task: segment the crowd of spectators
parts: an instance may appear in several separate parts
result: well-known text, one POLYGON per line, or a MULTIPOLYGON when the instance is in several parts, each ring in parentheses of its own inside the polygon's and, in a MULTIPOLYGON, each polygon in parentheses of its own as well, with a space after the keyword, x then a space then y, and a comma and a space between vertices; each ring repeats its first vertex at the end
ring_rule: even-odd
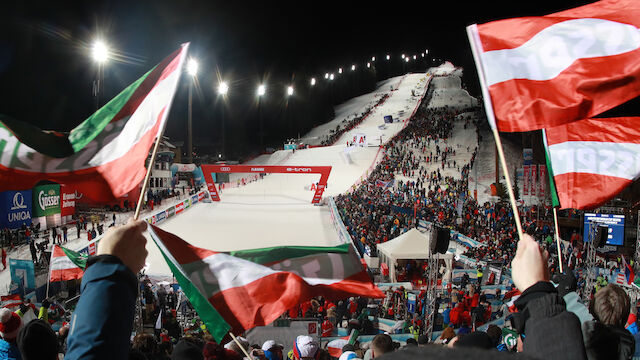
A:
POLYGON ((357 115, 353 115, 353 117, 345 119, 339 124, 337 125, 335 129, 330 129, 329 134, 325 136, 321 142, 320 146, 327 146, 334 145, 339 138, 345 133, 351 130, 360 124, 369 114, 372 109, 374 109, 385 101, 389 96, 389 94, 383 94, 372 106, 368 106, 362 113, 357 115))

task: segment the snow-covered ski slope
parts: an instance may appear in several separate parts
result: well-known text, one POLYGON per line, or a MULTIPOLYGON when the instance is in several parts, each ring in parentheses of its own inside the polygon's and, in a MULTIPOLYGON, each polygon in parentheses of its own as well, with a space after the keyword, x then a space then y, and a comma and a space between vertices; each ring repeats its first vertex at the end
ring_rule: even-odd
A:
MULTIPOLYGON (((251 182, 246 185, 222 190, 220 202, 196 205, 180 215, 161 223, 160 227, 181 237, 193 245, 219 251, 225 251, 281 245, 333 245, 339 241, 332 224, 327 206, 312 206, 311 201, 313 194, 309 187, 319 179, 319 175, 306 175, 270 174, 260 180, 251 182)), ((312 130, 305 138, 319 137, 348 117, 361 113, 385 94, 389 94, 389 98, 370 113, 361 124, 341 137, 334 146, 320 147, 294 151, 283 150, 253 159, 250 163, 255 165, 332 166, 332 170, 324 196, 332 196, 346 191, 364 175, 371 166, 379 152, 380 135, 385 142, 403 128, 404 123, 419 105, 422 96, 427 90, 428 74, 421 73, 392 78, 380 83, 376 91, 351 100, 336 109, 337 117, 331 123, 312 130), (371 146, 351 147, 345 155, 347 139, 351 139, 355 133, 365 133, 371 146), (402 120, 380 129, 385 115, 391 115, 402 120)), ((169 274, 169 269, 155 244, 149 239, 147 247, 149 252, 147 274, 169 274)))

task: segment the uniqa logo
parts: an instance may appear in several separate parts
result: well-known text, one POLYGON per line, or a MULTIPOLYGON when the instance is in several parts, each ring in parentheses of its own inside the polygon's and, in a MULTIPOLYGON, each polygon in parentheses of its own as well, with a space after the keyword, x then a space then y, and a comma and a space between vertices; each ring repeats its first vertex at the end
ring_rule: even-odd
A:
POLYGON ((59 205, 59 196, 56 196, 54 191, 51 190, 50 195, 46 195, 44 191, 40 191, 38 195, 38 201, 41 209, 44 210, 48 207, 55 206, 59 205), (53 192, 53 194, 51 194, 51 192, 53 192))
POLYGON ((21 192, 17 192, 14 194, 13 201, 13 205, 10 210, 14 210, 25 209, 28 207, 24 204, 24 198, 21 192))

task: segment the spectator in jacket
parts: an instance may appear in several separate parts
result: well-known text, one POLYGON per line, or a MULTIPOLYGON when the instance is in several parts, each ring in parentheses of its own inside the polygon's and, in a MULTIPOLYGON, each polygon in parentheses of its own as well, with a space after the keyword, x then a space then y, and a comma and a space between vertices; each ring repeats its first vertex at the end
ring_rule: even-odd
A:
POLYGON ((137 279, 135 274, 143 268, 147 254, 145 247, 146 239, 142 234, 147 225, 144 221, 139 220, 117 228, 111 228, 99 243, 97 256, 89 259, 82 281, 81 289, 82 293, 72 318, 68 338, 68 348, 65 359, 127 359, 129 352, 129 340, 132 329, 137 291, 137 279))
POLYGON ((19 332, 17 342, 23 360, 58 360, 59 346, 58 339, 56 334, 48 323, 40 318, 27 323, 19 332))
POLYGON ((583 325, 583 333, 588 359, 592 360, 597 359, 632 359, 635 349, 635 340, 632 334, 624 328, 630 312, 630 298, 622 288, 614 284, 610 284, 596 292, 594 299, 591 303, 590 311, 596 320, 585 322, 583 325))
POLYGON ((21 355, 17 345, 16 340, 18 334, 23 325, 21 317, 15 313, 6 308, 2 308, 0 311, 0 360, 11 359, 21 359, 21 355))

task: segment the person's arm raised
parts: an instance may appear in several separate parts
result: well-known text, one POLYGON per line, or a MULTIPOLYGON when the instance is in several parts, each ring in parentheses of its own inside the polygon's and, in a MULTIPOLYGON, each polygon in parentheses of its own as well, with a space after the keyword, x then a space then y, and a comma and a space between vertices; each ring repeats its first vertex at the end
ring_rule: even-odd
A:
POLYGON ((138 285, 136 274, 144 265, 147 254, 146 239, 143 235, 147 224, 143 221, 135 221, 117 228, 111 228, 100 242, 98 248, 98 256, 88 259, 82 282, 82 293, 72 317, 68 340, 68 349, 65 359, 124 359, 128 358, 138 285))

